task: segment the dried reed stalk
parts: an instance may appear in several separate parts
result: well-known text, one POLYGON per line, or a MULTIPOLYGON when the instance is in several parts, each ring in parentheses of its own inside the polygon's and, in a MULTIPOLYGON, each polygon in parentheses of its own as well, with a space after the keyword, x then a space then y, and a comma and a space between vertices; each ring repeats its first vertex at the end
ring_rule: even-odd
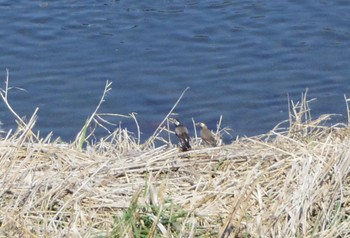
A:
MULTIPOLYGON (((301 102, 292 104, 289 126, 285 131, 278 126, 265 135, 238 139, 230 144, 208 149, 195 143, 192 151, 184 153, 167 144, 157 147, 143 144, 126 130, 120 127, 97 143, 88 145, 85 149, 77 148, 76 143, 68 144, 48 137, 40 138, 31 131, 36 119, 35 113, 29 122, 19 121, 18 130, 0 139, 0 237, 138 237, 136 231, 150 223, 148 237, 349 237, 350 193, 350 148, 349 129, 342 125, 328 127, 323 124, 327 117, 312 120, 308 100, 303 96, 301 102), (165 222, 164 216, 172 217, 173 221, 165 222), (134 223, 142 218, 143 223, 134 223)), ((158 136, 158 128, 151 140, 158 136)), ((78 133, 77 142, 83 133, 78 133)), ((134 115, 128 116, 137 121, 134 115)))

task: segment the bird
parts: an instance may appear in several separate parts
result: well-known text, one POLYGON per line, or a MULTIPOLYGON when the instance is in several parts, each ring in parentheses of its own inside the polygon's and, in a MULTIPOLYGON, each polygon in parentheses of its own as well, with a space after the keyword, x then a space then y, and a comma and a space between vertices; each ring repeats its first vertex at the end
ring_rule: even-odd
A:
POLYGON ((181 123, 178 119, 173 118, 169 118, 169 121, 175 124, 175 133, 178 138, 181 145, 181 149, 183 152, 186 151, 190 150, 191 148, 189 141, 189 133, 187 127, 181 123))
POLYGON ((217 145, 216 139, 215 138, 213 134, 208 128, 206 124, 202 122, 199 122, 195 124, 201 128, 200 135, 203 140, 208 144, 214 147, 217 145))

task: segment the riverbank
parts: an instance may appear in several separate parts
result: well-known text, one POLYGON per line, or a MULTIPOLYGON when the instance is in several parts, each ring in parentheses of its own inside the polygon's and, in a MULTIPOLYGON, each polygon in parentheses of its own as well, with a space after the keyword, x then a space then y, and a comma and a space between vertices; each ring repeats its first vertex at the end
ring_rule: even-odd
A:
POLYGON ((306 97, 302 97, 302 102, 291 105, 289 121, 277 126, 267 134, 254 137, 238 138, 230 144, 209 148, 202 145, 199 138, 192 138, 193 150, 183 153, 170 141, 157 134, 143 144, 124 128, 118 128, 108 136, 95 143, 82 146, 86 136, 86 127, 78 134, 76 142, 67 143, 47 137, 43 138, 32 130, 36 120, 35 113, 27 123, 21 122, 17 132, 4 134, 0 141, 0 237, 219 237, 349 237, 350 219, 350 174, 350 131, 346 125, 324 126, 330 114, 313 121, 306 97), (157 140, 163 142, 162 146, 155 146, 157 140))

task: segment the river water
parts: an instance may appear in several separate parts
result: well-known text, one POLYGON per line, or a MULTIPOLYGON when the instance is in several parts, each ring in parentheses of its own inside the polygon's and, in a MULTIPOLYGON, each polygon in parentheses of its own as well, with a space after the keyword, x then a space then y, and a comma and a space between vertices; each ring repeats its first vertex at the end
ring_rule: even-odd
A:
MULTIPOLYGON (((150 136, 174 104, 184 89, 189 87, 176 110, 177 117, 190 127, 192 134, 191 119, 205 121, 211 129, 215 127, 219 117, 223 115, 223 125, 233 128, 232 136, 254 135, 267 132, 279 122, 288 118, 288 99, 299 100, 302 92, 308 88, 309 98, 318 98, 310 105, 314 116, 329 113, 346 114, 344 94, 350 95, 350 46, 350 1, 289 1, 281 0, 259 1, 198 1, 194 0, 152 1, 73 0, 53 1, 18 1, 0 0, 1 17, 0 40, 0 87, 5 88, 6 68, 10 73, 10 84, 9 101, 18 114, 28 119, 39 106, 36 128, 44 135, 53 130, 54 136, 68 141, 73 140, 87 118, 97 106, 107 80, 112 82, 112 88, 99 112, 125 114, 136 112, 144 140, 150 136)), ((17 127, 15 120, 2 101, 0 105, 2 126, 6 130, 17 127)), ((107 117, 111 121, 136 133, 134 120, 120 117, 107 117)), ((345 116, 336 116, 331 123, 346 121, 345 116)), ((107 135, 105 131, 99 130, 96 137, 107 135)), ((115 127, 106 125, 111 131, 115 127)))

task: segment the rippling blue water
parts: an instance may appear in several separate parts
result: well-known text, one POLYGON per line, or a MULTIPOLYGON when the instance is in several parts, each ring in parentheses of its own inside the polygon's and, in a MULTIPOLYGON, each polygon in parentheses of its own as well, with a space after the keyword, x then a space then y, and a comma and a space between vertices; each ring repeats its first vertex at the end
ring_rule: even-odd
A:
MULTIPOLYGON (((197 1, 193 0, 165 1, 72 1, 0 1, 1 18, 0 39, 0 75, 5 80, 7 67, 10 72, 10 85, 22 88, 27 91, 11 90, 10 103, 20 115, 30 117, 36 107, 40 107, 36 129, 45 134, 53 130, 55 136, 60 136, 65 140, 72 140, 96 106, 102 93, 106 80, 113 82, 112 89, 100 111, 124 114, 137 112, 144 138, 148 137, 162 120, 185 88, 190 87, 176 111, 184 123, 190 125, 192 119, 205 121, 212 129, 223 114, 223 126, 230 126, 234 131, 233 135, 253 135, 266 132, 279 122, 288 118, 287 96, 296 101, 305 89, 309 87, 309 97, 319 98, 310 105, 315 116, 326 113, 345 113, 344 93, 350 96, 349 72, 350 52, 350 1, 344 1, 197 1)), ((15 121, 2 102, 0 118, 6 129, 15 128, 15 121)), ((136 130, 133 121, 120 118, 109 118, 116 123, 121 122, 132 131, 136 130)), ((334 122, 345 120, 341 116, 334 122)))

